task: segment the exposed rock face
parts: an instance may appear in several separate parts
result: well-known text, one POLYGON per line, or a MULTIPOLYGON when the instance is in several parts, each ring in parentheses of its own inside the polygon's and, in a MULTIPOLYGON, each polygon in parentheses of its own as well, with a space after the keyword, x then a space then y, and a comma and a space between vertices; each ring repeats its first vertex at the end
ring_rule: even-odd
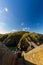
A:
POLYGON ((5 45, 0 42, 0 65, 43 65, 43 44, 30 51, 26 53, 24 51, 23 56, 24 57, 20 56, 22 57, 18 58, 18 53, 16 53, 13 51, 11 52, 5 45))
POLYGON ((25 65, 27 64, 24 64, 26 63, 24 62, 29 63, 27 65, 29 65, 35 65, 29 62, 25 61, 23 57, 19 58, 18 59, 18 54, 16 52, 16 55, 14 51, 11 52, 5 45, 0 42, 0 65, 25 65))
POLYGON ((12 52, 4 45, 0 42, 0 65, 15 65, 17 57, 17 54, 16 54, 12 52))
POLYGON ((25 60, 29 62, 31 62, 36 65, 43 65, 43 44, 30 51, 26 53, 23 53, 24 57, 25 60))

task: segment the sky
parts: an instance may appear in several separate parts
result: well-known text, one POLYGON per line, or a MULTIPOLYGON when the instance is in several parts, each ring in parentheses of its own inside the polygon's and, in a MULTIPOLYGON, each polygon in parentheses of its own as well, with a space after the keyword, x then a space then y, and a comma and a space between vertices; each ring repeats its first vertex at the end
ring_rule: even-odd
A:
POLYGON ((6 33, 18 31, 28 31, 32 32, 41 33, 43 34, 43 0, 0 0, 0 33, 6 33))

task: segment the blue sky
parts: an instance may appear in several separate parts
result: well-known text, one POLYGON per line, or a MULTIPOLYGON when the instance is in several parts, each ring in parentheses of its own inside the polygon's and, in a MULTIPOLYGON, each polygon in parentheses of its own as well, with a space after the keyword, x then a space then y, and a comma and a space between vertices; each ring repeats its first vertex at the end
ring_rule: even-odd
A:
POLYGON ((43 0, 0 0, 0 33, 4 33, 8 32, 6 33, 16 31, 22 31, 20 30, 24 31, 28 31, 33 32, 42 33, 43 35, 43 0))

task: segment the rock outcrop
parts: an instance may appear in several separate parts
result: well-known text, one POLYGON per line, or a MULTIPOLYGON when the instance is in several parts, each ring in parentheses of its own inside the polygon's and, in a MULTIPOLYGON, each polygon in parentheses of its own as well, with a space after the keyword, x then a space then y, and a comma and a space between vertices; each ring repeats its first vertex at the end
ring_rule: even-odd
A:
POLYGON ((21 57, 17 55, 19 54, 14 52, 15 51, 10 51, 5 45, 0 42, 0 65, 34 65, 34 64, 26 61, 24 59, 21 55, 21 57), (26 62, 27 64, 24 63, 26 62))
POLYGON ((5 45, 0 42, 0 65, 15 65, 16 64, 16 60, 18 56, 18 55, 13 52, 10 51, 5 45))
MULTIPOLYGON (((43 65, 43 44, 37 47, 34 49, 26 53, 25 52, 23 53, 24 58, 26 61, 30 62, 36 65, 43 65)), ((26 63, 26 62, 25 63, 26 63)), ((27 64, 26 65, 27 65, 27 64)))
POLYGON ((15 51, 10 51, 4 44, 0 42, 0 65, 43 65, 43 44, 30 51, 26 53, 25 52, 21 54, 23 55, 20 57, 18 57, 18 53, 15 53, 15 51))

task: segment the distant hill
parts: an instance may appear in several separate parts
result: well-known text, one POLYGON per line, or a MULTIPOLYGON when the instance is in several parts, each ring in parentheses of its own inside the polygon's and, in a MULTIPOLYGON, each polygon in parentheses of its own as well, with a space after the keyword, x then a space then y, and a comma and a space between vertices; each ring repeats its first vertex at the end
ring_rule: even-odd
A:
POLYGON ((28 51, 34 48, 35 47, 40 45, 43 44, 43 35, 42 34, 38 34, 33 32, 32 33, 24 31, 18 31, 20 32, 16 32, 5 34, 0 34, 0 41, 4 43, 2 44, 4 44, 9 47, 15 47, 20 50, 23 51, 28 51))

